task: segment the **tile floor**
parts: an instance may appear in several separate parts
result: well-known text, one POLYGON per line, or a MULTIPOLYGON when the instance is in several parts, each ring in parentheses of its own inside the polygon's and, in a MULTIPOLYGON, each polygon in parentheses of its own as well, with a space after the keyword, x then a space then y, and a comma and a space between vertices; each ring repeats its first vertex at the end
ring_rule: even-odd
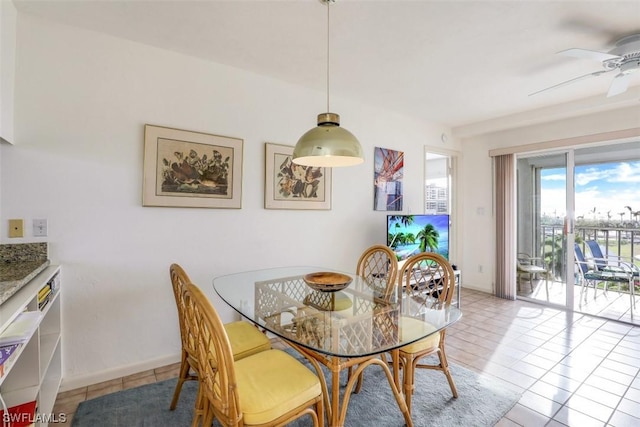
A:
MULTIPOLYGON (((520 388, 523 392, 521 399, 497 425, 501 427, 514 426, 617 426, 640 426, 640 327, 615 321, 545 307, 522 301, 506 301, 481 292, 463 289, 462 298, 463 319, 448 330, 447 343, 449 361, 488 375, 496 376, 520 388)), ((123 389, 176 376, 178 365, 173 365, 62 393, 58 396, 55 411, 67 413, 67 425, 71 424, 72 415, 81 401, 123 389)), ((168 406, 171 396, 166 396, 168 406)))

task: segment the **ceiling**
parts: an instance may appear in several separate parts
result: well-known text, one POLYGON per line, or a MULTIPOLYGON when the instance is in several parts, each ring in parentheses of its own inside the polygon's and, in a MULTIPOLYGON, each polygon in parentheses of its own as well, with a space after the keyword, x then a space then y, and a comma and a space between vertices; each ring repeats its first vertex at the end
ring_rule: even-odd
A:
MULTIPOLYGON (((502 123, 526 121, 522 117, 542 119, 547 111, 554 117, 638 105, 640 118, 640 73, 636 73, 627 92, 611 98, 605 96, 615 72, 587 79, 533 96, 529 94, 569 79, 603 69, 598 61, 555 55, 558 51, 575 47, 606 52, 623 36, 640 33, 640 0, 628 1, 531 0, 467 1, 338 0, 330 8, 330 99, 346 97, 455 128, 463 128, 500 119, 502 123)), ((327 9, 319 0, 151 1, 129 0, 40 1, 13 0, 19 11, 225 64, 325 92, 327 56, 327 9)))

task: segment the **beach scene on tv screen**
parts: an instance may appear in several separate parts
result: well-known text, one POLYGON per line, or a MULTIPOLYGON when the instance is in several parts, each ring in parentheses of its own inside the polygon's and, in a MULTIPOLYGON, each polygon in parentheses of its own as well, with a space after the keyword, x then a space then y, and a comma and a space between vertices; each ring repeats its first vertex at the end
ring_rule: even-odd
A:
POLYGON ((395 253, 399 261, 404 260, 413 255, 423 252, 434 252, 442 255, 445 259, 449 260, 449 215, 388 215, 387 222, 387 244, 395 253))

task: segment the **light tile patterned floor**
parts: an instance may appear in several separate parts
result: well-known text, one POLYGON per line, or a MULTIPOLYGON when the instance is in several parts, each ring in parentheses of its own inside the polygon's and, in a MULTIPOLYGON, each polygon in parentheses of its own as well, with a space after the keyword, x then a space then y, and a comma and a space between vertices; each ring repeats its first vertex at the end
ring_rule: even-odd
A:
MULTIPOLYGON (((447 331, 448 360, 478 372, 500 378, 520 388, 523 392, 521 399, 497 425, 501 427, 514 426, 612 426, 640 426, 640 327, 624 323, 577 314, 520 301, 506 301, 481 292, 464 289, 462 295, 463 319, 447 331)), ((176 376, 179 368, 177 364, 62 393, 58 396, 55 413, 64 412, 68 415, 67 425, 71 424, 72 415, 81 401, 116 391, 176 376)), ((167 395, 167 406, 172 397, 167 395)), ((414 399, 419 399, 419 389, 414 399)))

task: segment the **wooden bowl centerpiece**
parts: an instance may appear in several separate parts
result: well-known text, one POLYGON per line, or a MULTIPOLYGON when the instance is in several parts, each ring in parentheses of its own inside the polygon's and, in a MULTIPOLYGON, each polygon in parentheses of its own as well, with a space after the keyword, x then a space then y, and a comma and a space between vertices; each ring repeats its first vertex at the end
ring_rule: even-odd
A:
POLYGON ((350 276, 341 273, 331 272, 318 272, 305 275, 303 279, 308 286, 315 290, 325 292, 335 292, 344 289, 351 283, 352 279, 350 276))

